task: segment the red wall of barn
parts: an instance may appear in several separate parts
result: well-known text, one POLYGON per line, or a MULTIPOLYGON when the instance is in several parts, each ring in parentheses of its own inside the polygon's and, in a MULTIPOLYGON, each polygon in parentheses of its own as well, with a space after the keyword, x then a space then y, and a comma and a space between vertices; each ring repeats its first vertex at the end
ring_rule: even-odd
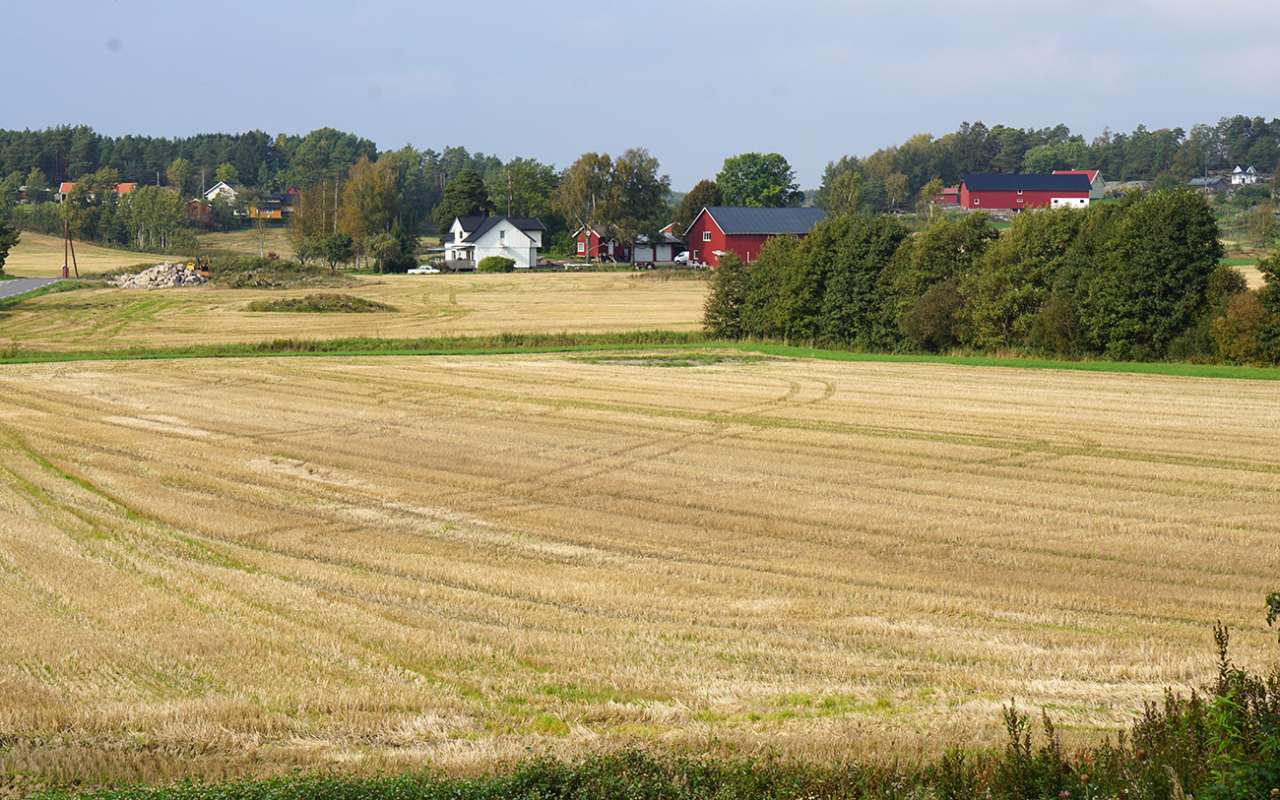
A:
POLYGON ((1089 191, 1041 191, 1025 190, 1021 196, 1015 191, 971 191, 965 186, 961 186, 961 206, 967 208, 1005 210, 1045 207, 1050 206, 1052 198, 1088 198, 1089 191))
POLYGON ((713 266, 718 265, 718 259, 711 251, 718 250, 728 250, 725 236, 714 222, 709 215, 704 212, 699 215, 688 230, 686 239, 688 251, 691 259, 713 266), (708 230, 711 235, 709 241, 704 241, 704 234, 708 230))
POLYGON ((766 234, 747 234, 725 235, 714 222, 709 215, 704 213, 698 217, 688 231, 686 248, 689 252, 691 259, 702 262, 710 266, 717 266, 720 260, 712 251, 732 252, 745 262, 755 261, 759 258, 760 250, 771 236, 766 234), (711 236, 709 241, 704 241, 704 231, 709 231, 711 236))

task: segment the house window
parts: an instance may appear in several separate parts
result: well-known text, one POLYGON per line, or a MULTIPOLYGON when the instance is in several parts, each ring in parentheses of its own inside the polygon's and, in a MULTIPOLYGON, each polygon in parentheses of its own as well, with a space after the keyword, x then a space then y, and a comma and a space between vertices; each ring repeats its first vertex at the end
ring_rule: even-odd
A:
POLYGON ((500 245, 505 245, 505 230, 499 230, 499 241, 500 245))
POLYGON ((973 205, 976 206, 980 206, 980 198, 978 197, 974 197, 973 200, 973 205))
POLYGON ((704 230, 702 236, 702 242, 712 242, 712 233, 708 230, 704 230))
POLYGON ((585 253, 586 247, 586 243, 583 241, 577 241, 577 252, 581 254, 581 253, 585 253))
POLYGON ((1017 195, 1022 196, 1024 192, 1024 190, 1017 190, 1017 195))

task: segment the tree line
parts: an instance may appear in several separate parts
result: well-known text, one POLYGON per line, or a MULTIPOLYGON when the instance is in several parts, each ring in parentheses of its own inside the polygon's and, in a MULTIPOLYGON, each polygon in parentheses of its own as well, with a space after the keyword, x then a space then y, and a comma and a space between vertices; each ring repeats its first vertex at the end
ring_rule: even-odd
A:
POLYGON ((750 266, 730 256, 721 260, 705 310, 705 327, 715 337, 774 339, 877 351, 1019 351, 1059 356, 1138 360, 1166 359, 1269 363, 1280 362, 1280 253, 1262 262, 1268 286, 1251 293, 1239 272, 1219 264, 1223 251, 1214 217, 1203 196, 1180 188, 1128 195, 1119 202, 1095 204, 1085 210, 1039 210, 1020 213, 1002 236, 984 214, 948 215, 913 234, 892 215, 857 213, 832 215, 803 239, 781 237, 770 240, 750 266))
POLYGON ((958 130, 939 137, 923 133, 911 137, 899 145, 883 148, 865 157, 846 156, 828 163, 814 202, 823 207, 853 204, 868 212, 898 209, 919 196, 929 197, 944 184, 956 184, 965 174, 979 172, 1041 172, 1077 168, 1100 169, 1107 179, 1121 181, 1151 181, 1166 189, 1205 173, 1252 165, 1262 172, 1280 172, 1280 120, 1239 115, 1221 119, 1216 125, 1198 124, 1187 130, 1180 128, 1149 130, 1141 124, 1130 133, 1104 132, 1089 142, 1063 125, 1038 129, 963 123, 958 130))

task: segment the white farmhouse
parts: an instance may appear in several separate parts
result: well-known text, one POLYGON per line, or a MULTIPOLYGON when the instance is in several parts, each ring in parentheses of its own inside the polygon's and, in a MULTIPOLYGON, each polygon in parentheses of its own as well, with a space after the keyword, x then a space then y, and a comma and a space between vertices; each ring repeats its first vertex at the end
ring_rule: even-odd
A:
POLYGON ((1231 182, 1232 186, 1251 185, 1257 184, 1259 180, 1259 176, 1254 166, 1249 166, 1246 170, 1237 165, 1233 170, 1231 176, 1231 182))
POLYGON ((224 181, 218 181, 203 194, 206 201, 211 202, 220 198, 228 202, 234 202, 237 196, 237 192, 234 188, 224 181))
POLYGON ((456 217, 444 240, 445 260, 452 269, 474 269, 485 257, 498 256, 513 259, 516 268, 525 269, 537 265, 545 227, 540 220, 529 218, 482 216, 456 217))

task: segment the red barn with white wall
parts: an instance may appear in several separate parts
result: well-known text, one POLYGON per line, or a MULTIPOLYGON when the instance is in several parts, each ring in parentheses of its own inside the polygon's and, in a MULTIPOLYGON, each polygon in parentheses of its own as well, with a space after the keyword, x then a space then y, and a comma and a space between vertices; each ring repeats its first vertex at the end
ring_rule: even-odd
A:
POLYGON ((1083 174, 1011 174, 977 173, 965 176, 960 187, 961 207, 972 210, 1009 210, 1018 211, 1030 208, 1066 207, 1088 207, 1091 188, 1090 179, 1083 174))
POLYGON ((772 237, 786 235, 800 237, 807 235, 818 222, 825 218, 825 212, 816 208, 760 208, 715 206, 703 208, 685 231, 686 244, 691 261, 716 266, 724 254, 733 253, 746 263, 758 259, 761 248, 772 237))

